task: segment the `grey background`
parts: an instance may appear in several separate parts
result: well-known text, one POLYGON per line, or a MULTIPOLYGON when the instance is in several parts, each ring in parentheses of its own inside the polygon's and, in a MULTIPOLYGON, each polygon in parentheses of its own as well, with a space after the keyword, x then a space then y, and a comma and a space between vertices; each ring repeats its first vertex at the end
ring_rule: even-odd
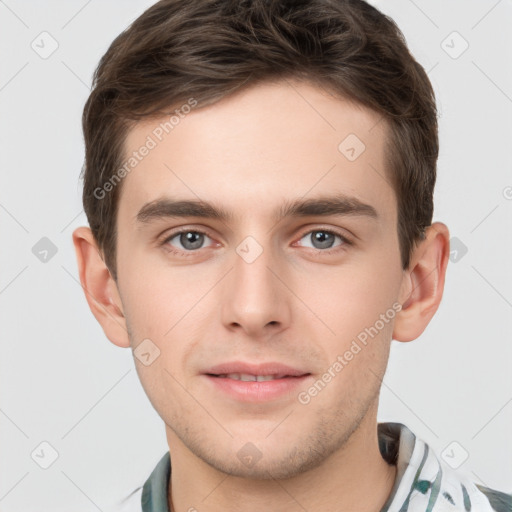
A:
MULTIPOLYGON (((0 253, 1 404, 0 511, 106 511, 112 502, 141 484, 167 449, 163 424, 139 385, 130 351, 115 347, 106 338, 90 312, 79 284, 71 233, 74 228, 87 223, 81 207, 81 183, 78 178, 84 156, 80 120, 94 68, 114 37, 154 2, 147 0, 0 1, 0 229, 3 244, 0 253), (46 30, 59 45, 53 54, 43 59, 30 45, 49 51, 52 41, 42 33, 46 30), (59 456, 47 470, 39 466, 49 462, 52 448, 40 444, 47 441, 59 456), (41 262, 49 241, 54 245, 41 262)), ((428 72, 439 100, 441 149, 434 218, 448 224, 458 252, 449 266, 444 298, 436 316, 421 337, 412 343, 393 342, 391 358, 382 391, 379 421, 401 421, 432 446, 440 456, 479 483, 512 493, 512 376, 511 312, 512 304, 512 159, 510 150, 512 130, 512 2, 508 0, 397 0, 372 2, 398 23, 413 53, 428 72)))

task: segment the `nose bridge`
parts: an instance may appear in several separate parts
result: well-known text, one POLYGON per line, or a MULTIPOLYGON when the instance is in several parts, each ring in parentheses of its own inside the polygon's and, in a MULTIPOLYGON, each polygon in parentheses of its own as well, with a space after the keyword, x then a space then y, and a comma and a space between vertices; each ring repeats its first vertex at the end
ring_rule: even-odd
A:
POLYGON ((255 334, 269 324, 286 324, 289 318, 288 303, 286 296, 286 288, 276 276, 280 274, 280 255, 273 249, 273 245, 266 237, 264 243, 260 243, 254 236, 248 236, 236 247, 233 259, 233 270, 227 284, 226 294, 223 298, 223 320, 226 326, 237 324, 250 333, 255 334))

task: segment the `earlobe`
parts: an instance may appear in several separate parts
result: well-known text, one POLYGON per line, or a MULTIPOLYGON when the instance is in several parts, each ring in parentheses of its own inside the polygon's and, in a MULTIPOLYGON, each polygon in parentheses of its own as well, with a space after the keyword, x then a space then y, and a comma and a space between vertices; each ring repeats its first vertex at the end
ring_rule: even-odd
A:
POLYGON ((403 301, 401 310, 396 317, 393 334, 393 339, 405 342, 414 340, 421 335, 437 310, 442 298, 446 272, 449 256, 449 230, 443 223, 437 222, 427 228, 425 238, 414 250, 409 267, 404 273, 401 293, 403 301))
POLYGON ((108 339, 117 346, 126 348, 130 346, 126 323, 121 300, 116 283, 104 261, 89 227, 79 227, 73 233, 73 242, 77 259, 80 280, 87 301, 92 313, 100 324, 108 339))

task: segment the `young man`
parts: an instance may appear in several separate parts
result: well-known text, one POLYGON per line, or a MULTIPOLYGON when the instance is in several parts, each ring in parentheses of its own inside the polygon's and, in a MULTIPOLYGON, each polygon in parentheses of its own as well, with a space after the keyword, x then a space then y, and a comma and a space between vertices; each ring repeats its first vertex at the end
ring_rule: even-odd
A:
POLYGON ((73 233, 80 276, 90 308, 112 344, 132 348, 139 378, 154 408, 164 421, 169 448, 145 483, 124 502, 125 510, 197 512, 256 511, 510 511, 512 496, 475 484, 462 473, 455 473, 402 423, 377 423, 378 398, 392 339, 405 342, 418 338, 436 312, 442 296, 449 251, 449 231, 443 223, 432 222, 438 139, 435 98, 426 73, 410 54, 394 22, 363 1, 333 0, 276 1, 270 0, 162 0, 150 8, 114 41, 98 66, 83 118, 86 151, 83 201, 90 225, 73 233))

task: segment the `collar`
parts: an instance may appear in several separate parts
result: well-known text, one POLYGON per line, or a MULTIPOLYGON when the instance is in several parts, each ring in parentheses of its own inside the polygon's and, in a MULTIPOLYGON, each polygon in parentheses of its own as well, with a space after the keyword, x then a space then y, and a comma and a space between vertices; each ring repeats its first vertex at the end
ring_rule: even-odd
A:
MULTIPOLYGON (((432 512, 477 510, 481 512, 489 512, 511 510, 510 508, 497 507, 496 495, 506 506, 512 507, 512 496, 475 485, 467 474, 455 472, 443 462, 439 461, 431 448, 414 434, 408 427, 400 423, 378 423, 378 436, 379 448, 384 459, 389 463, 397 466, 396 478, 389 496, 380 512, 397 512, 406 510, 410 512, 432 512)), ((170 512, 167 500, 171 469, 170 452, 166 453, 159 461, 142 488, 142 512, 170 512)))

